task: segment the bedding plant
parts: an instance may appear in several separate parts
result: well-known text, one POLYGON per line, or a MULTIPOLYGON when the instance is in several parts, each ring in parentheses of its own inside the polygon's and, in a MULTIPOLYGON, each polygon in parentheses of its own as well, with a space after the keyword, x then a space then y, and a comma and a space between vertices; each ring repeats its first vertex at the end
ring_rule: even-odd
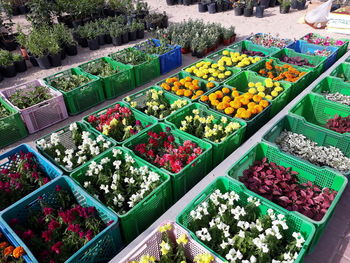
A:
POLYGON ((331 118, 327 120, 326 127, 331 130, 335 131, 339 133, 346 133, 350 132, 350 116, 344 117, 342 117, 337 115, 333 118, 331 118))
POLYGON ((111 55, 112 59, 124 64, 130 64, 135 66, 147 62, 151 61, 153 58, 146 53, 141 51, 134 48, 129 48, 125 49, 120 52, 111 55))
POLYGON ((25 89, 22 89, 18 90, 10 96, 9 97, 9 101, 14 105, 20 109, 25 109, 42 102, 50 99, 54 97, 53 96, 50 92, 50 88, 43 86, 30 86, 25 89))
POLYGON ((186 72, 192 75, 197 77, 208 81, 212 81, 221 82, 228 78, 232 76, 232 71, 229 70, 223 65, 220 66, 218 63, 213 63, 209 61, 200 61, 192 66, 185 69, 186 72))
POLYGON ((11 114, 1 103, 0 106, 0 119, 3 118, 4 118, 10 115, 11 114))
POLYGON ((0 262, 5 263, 23 263, 25 262, 23 258, 25 254, 24 248, 20 247, 15 247, 10 244, 9 243, 3 234, 0 231, 0 262))
POLYGON ((113 69, 113 68, 110 64, 105 61, 101 59, 102 60, 95 61, 91 63, 84 65, 84 71, 91 74, 95 76, 103 77, 107 77, 112 75, 118 73, 118 69, 113 69))
POLYGON ((149 39, 135 46, 138 49, 144 52, 149 54, 153 54, 162 55, 172 50, 172 47, 167 44, 163 39, 160 40, 160 44, 157 46, 155 42, 151 39, 149 39))
POLYGON ((312 33, 310 33, 303 37, 303 40, 305 40, 309 43, 325 46, 341 46, 346 43, 344 41, 335 39, 327 36, 328 37, 324 37, 318 36, 319 35, 312 33))
POLYGON ((322 93, 323 96, 328 100, 335 102, 340 103, 347 106, 350 106, 350 97, 349 95, 345 95, 338 92, 334 93, 322 93))
POLYGON ((228 50, 223 50, 219 56, 216 58, 219 58, 216 63, 220 66, 235 67, 240 68, 244 68, 248 66, 256 63, 260 61, 262 59, 258 56, 250 56, 246 54, 235 52, 228 50))
POLYGON ((59 77, 55 79, 50 82, 50 85, 58 90, 63 90, 61 91, 67 92, 79 87, 80 87, 92 81, 91 80, 91 79, 83 75, 79 75, 71 74, 73 75, 59 77))
POLYGON ((265 47, 270 47, 285 48, 289 43, 290 45, 291 41, 290 39, 283 39, 276 36, 274 36, 270 34, 263 34, 259 35, 257 34, 253 36, 249 39, 249 40, 255 44, 261 45, 265 47))

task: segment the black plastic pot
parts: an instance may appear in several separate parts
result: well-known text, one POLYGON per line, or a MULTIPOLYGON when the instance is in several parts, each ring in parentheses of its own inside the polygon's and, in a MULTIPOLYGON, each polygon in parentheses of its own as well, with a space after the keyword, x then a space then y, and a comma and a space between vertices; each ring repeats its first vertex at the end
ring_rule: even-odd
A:
POLYGON ((72 19, 73 18, 69 15, 63 15, 65 16, 61 16, 57 17, 59 23, 62 23, 66 25, 67 27, 72 28, 73 28, 72 19))
POLYGON ((15 16, 16 16, 20 14, 19 9, 19 7, 17 6, 13 6, 11 7, 12 15, 15 16))
POLYGON ((137 32, 135 31, 133 32, 128 32, 128 35, 129 41, 135 41, 137 38, 137 32))
POLYGON ((168 17, 167 16, 163 17, 163 18, 161 22, 160 28, 167 28, 169 24, 168 21, 168 17))
POLYGON ((194 58, 195 57, 197 56, 197 52, 196 51, 192 51, 191 54, 194 58))
POLYGON ((242 7, 235 7, 234 10, 235 15, 238 16, 242 16, 244 11, 244 8, 242 7))
POLYGON ((141 30, 137 30, 136 35, 137 35, 137 39, 143 39, 145 35, 144 30, 140 29, 141 30))
POLYGON ((14 64, 17 72, 25 72, 27 69, 27 67, 25 59, 24 59, 20 61, 15 61, 14 64))
POLYGON ((2 41, 1 43, 4 49, 5 49, 9 51, 11 51, 16 50, 16 49, 18 45, 14 37, 10 36, 5 36, 5 37, 2 41))
POLYGON ((122 37, 120 36, 116 37, 112 37, 112 44, 115 46, 119 46, 123 44, 122 37))
POLYGON ((82 38, 78 37, 80 38, 76 39, 79 45, 84 48, 88 47, 88 42, 86 38, 82 38))
POLYGON ((290 7, 292 6, 282 6, 281 4, 280 8, 280 12, 281 14, 285 14, 290 12, 290 7))
POLYGON ((222 12, 223 11, 223 7, 222 3, 218 4, 217 2, 216 6, 217 12, 222 12))
POLYGON ((297 9, 297 0, 292 0, 291 3, 291 8, 293 9, 297 9))
POLYGON ((107 44, 111 44, 112 43, 112 39, 110 35, 109 34, 105 34, 105 43, 107 44))
POLYGON ((208 7, 207 4, 199 2, 198 5, 198 11, 201 13, 207 12, 208 11, 208 7))
POLYGON ((183 0, 183 5, 188 6, 192 4, 192 0, 183 0))
POLYGON ((270 0, 269 3, 269 7, 275 7, 276 5, 276 0, 270 0))
POLYGON ((43 56, 41 57, 36 57, 36 61, 37 61, 39 67, 43 69, 49 69, 51 66, 50 59, 49 61, 49 56, 43 56))
POLYGON ((98 50, 100 47, 98 37, 94 39, 91 39, 87 40, 89 49, 92 50, 98 50))
POLYGON ((14 64, 8 66, 4 66, 0 67, 0 70, 3 76, 8 78, 15 77, 17 74, 17 72, 14 64))
POLYGON ((56 67, 61 66, 62 64, 61 52, 58 53, 53 55, 51 54, 50 53, 49 58, 51 66, 56 67))
POLYGON ((0 82, 3 81, 4 78, 2 74, 0 72, 0 82))
POLYGON ((29 54, 29 60, 34 67, 38 67, 39 66, 37 61, 35 57, 33 55, 29 54))
POLYGON ((76 28, 82 25, 83 25, 83 21, 79 19, 75 20, 73 20, 72 23, 73 27, 76 28))
POLYGON ((216 3, 212 3, 208 4, 208 12, 211 14, 213 14, 217 12, 217 8, 216 3))
POLYGON ((203 50, 202 52, 198 52, 197 50, 196 55, 196 57, 199 58, 203 58, 205 56, 203 50))
POLYGON ((77 46, 75 45, 68 45, 70 46, 65 46, 64 49, 67 55, 69 56, 73 56, 77 55, 78 51, 77 46))
POLYGON ((256 9, 256 17, 259 18, 263 18, 264 14, 264 11, 265 7, 263 6, 257 6, 256 9))
POLYGON ((261 0, 260 5, 261 6, 265 8, 268 8, 270 3, 270 0, 261 0))
POLYGON ((128 32, 124 32, 121 37, 122 39, 122 43, 125 44, 129 42, 129 36, 128 32))
POLYGON ((340 8, 341 6, 342 5, 333 3, 331 7, 331 12, 332 12, 340 8))
POLYGON ((244 15, 246 17, 251 17, 253 14, 253 8, 249 9, 251 8, 244 8, 243 16, 244 15))
POLYGON ((297 9, 300 10, 304 10, 305 9, 306 1, 307 0, 300 0, 302 1, 297 1, 297 9))
POLYGON ((64 49, 63 48, 60 52, 61 56, 61 60, 64 60, 66 57, 66 53, 64 49))
POLYGON ((222 11, 224 11, 224 12, 228 10, 229 8, 229 3, 227 2, 223 2, 222 7, 222 11))
POLYGON ((171 6, 174 5, 175 5, 175 0, 166 0, 167 5, 171 6))
POLYGON ((18 8, 20 14, 27 14, 28 12, 28 8, 24 5, 20 5, 18 8))
POLYGON ((103 35, 99 35, 98 38, 98 42, 100 46, 105 45, 105 34, 101 34, 103 35))

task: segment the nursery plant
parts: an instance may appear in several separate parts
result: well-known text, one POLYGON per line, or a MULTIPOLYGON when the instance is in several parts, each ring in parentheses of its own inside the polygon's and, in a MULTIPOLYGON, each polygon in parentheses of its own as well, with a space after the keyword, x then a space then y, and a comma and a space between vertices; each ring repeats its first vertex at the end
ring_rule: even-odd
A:
POLYGON ((123 52, 117 53, 114 54, 112 58, 115 60, 124 64, 138 65, 152 60, 152 57, 151 57, 147 54, 139 50, 132 48, 127 48, 129 49, 124 49, 123 52))
POLYGON ((338 92, 334 93, 322 93, 323 96, 328 100, 343 104, 344 105, 350 106, 350 96, 342 94, 338 92))
POLYGON ((223 51, 215 55, 208 57, 216 61, 219 67, 221 66, 232 67, 243 68, 258 62, 262 59, 258 56, 254 57, 246 55, 247 54, 240 54, 239 52, 235 52, 228 50, 223 50, 223 51))
POLYGON ((1 103, 0 105, 0 119, 4 118, 10 115, 11 114, 1 103))
POLYGON ((332 38, 328 36, 326 37, 322 37, 318 35, 313 33, 310 33, 303 37, 303 40, 305 40, 309 43, 325 46, 341 46, 346 43, 342 40, 339 40, 332 38))
POLYGON ((294 57, 290 57, 286 55, 283 55, 281 59, 281 61, 287 63, 303 67, 301 66, 315 67, 314 65, 309 62, 306 58, 298 57, 300 56, 294 57))
POLYGON ((289 39, 283 39, 276 36, 274 36, 270 34, 254 34, 249 40, 255 44, 261 45, 265 47, 272 47, 283 48, 289 45, 292 41, 289 39))
POLYGON ((135 46, 138 49, 149 54, 154 54, 161 55, 166 53, 172 50, 171 46, 170 46, 161 39, 160 41, 160 45, 158 47, 156 44, 152 39, 149 39, 135 46))
POLYGON ((344 117, 342 117, 337 115, 333 117, 335 118, 328 119, 326 125, 327 128, 331 130, 335 131, 339 133, 346 133, 350 132, 350 116, 344 117))
POLYGON ((4 235, 0 231, 0 261, 3 263, 24 263, 24 261, 23 257, 25 254, 25 252, 23 248, 19 246, 20 247, 15 247, 10 244, 4 235))
POLYGON ((59 77, 51 81, 50 84, 53 87, 59 90, 61 90, 67 92, 72 90, 76 88, 86 84, 90 82, 92 80, 91 79, 83 75, 79 75, 71 74, 72 75, 59 77))
POLYGON ((51 99, 53 96, 50 92, 50 88, 43 86, 31 86, 24 90, 18 90, 9 97, 10 102, 14 105, 18 107, 20 109, 25 109, 44 101, 51 99))
POLYGON ((107 62, 103 60, 99 60, 92 63, 87 63, 83 70, 93 75, 103 77, 107 77, 112 75, 118 73, 118 69, 113 69, 113 67, 107 62))

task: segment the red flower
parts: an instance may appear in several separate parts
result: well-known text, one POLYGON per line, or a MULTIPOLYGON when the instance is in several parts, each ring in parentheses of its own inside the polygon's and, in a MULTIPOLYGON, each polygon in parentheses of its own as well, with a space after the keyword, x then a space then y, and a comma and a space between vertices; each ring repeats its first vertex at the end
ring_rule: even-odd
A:
POLYGON ((51 215, 54 211, 54 209, 49 207, 44 207, 43 210, 44 215, 51 215))
POLYGON ((56 185, 55 190, 56 191, 58 192, 62 190, 62 187, 60 185, 56 185))
POLYGON ((67 229, 69 231, 76 232, 74 233, 79 233, 80 231, 80 226, 77 224, 70 224, 67 229))
POLYGON ((52 231, 50 230, 49 230, 42 232, 42 233, 41 237, 47 242, 51 241, 52 239, 52 231))
POLYGON ((94 236, 93 231, 92 230, 88 230, 85 234, 86 239, 90 241, 94 236))
POLYGON ((61 252, 61 247, 63 246, 63 242, 60 241, 56 243, 51 247, 51 250, 57 254, 60 254, 61 252))
POLYGON ((27 231, 23 232, 22 238, 25 239, 29 240, 34 237, 35 234, 33 230, 28 229, 27 231))
POLYGON ((49 224, 48 225, 48 229, 53 231, 54 230, 60 227, 61 225, 55 220, 51 220, 49 224))

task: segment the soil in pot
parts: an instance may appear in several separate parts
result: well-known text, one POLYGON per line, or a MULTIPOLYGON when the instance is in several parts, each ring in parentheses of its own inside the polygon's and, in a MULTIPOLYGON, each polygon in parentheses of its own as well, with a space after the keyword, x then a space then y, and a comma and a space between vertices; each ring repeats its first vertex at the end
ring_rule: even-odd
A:
POLYGON ((263 18, 264 14, 264 8, 266 7, 262 6, 257 6, 256 9, 256 17, 259 18, 263 18))
POLYGON ((122 35, 122 40, 123 44, 125 44, 129 42, 129 36, 128 32, 124 32, 122 35))
POLYGON ((137 30, 136 34, 137 32, 137 39, 143 39, 145 35, 144 32, 144 30, 140 29, 141 30, 137 30))
POLYGON ((248 8, 244 8, 244 13, 243 13, 245 17, 251 17, 253 14, 253 7, 252 9, 248 8))
POLYGON ((112 43, 112 39, 110 35, 109 34, 105 34, 105 43, 107 44, 111 44, 112 43))
POLYGON ((65 46, 64 49, 67 55, 69 56, 73 56, 77 55, 78 51, 77 46, 75 45, 68 45, 70 46, 65 46))
POLYGON ((43 69, 49 69, 51 66, 50 59, 49 61, 49 56, 44 56, 40 57, 37 57, 35 58, 39 67, 43 69))
POLYGON ((305 8, 306 0, 300 0, 302 1, 297 1, 297 9, 300 10, 304 10, 305 8))
POLYGON ((93 39, 87 40, 89 49, 92 50, 98 50, 100 47, 99 43, 98 38, 93 39))
POLYGON ((49 58, 51 66, 56 67, 60 66, 62 65, 62 61, 61 52, 60 52, 57 54, 51 55, 50 53, 49 58))
POLYGON ((16 67, 15 69, 15 64, 13 64, 5 67, 1 67, 0 70, 3 76, 8 78, 15 77, 17 74, 16 67))
POLYGON ((112 37, 112 44, 115 46, 119 46, 123 44, 121 36, 117 37, 112 37))
POLYGON ((217 8, 216 3, 212 3, 208 4, 208 12, 211 14, 213 14, 217 12, 217 8))
POLYGON ((235 15, 238 16, 242 16, 243 14, 244 8, 242 7, 235 7, 234 10, 235 15))
POLYGON ((288 6, 282 6, 281 4, 280 9, 280 13, 283 14, 289 13, 291 5, 290 7, 290 5, 288 6))
POLYGON ((199 2, 198 5, 198 11, 201 13, 207 12, 208 10, 207 4, 206 4, 199 2))
POLYGON ((98 41, 100 46, 105 45, 105 34, 100 35, 98 37, 98 41))
POLYGON ((130 32, 128 33, 128 37, 130 41, 135 41, 137 38, 137 32, 136 31, 134 32, 130 32))
POLYGON ((24 59, 20 61, 15 61, 14 64, 17 72, 25 72, 27 69, 27 67, 25 59, 24 59))

